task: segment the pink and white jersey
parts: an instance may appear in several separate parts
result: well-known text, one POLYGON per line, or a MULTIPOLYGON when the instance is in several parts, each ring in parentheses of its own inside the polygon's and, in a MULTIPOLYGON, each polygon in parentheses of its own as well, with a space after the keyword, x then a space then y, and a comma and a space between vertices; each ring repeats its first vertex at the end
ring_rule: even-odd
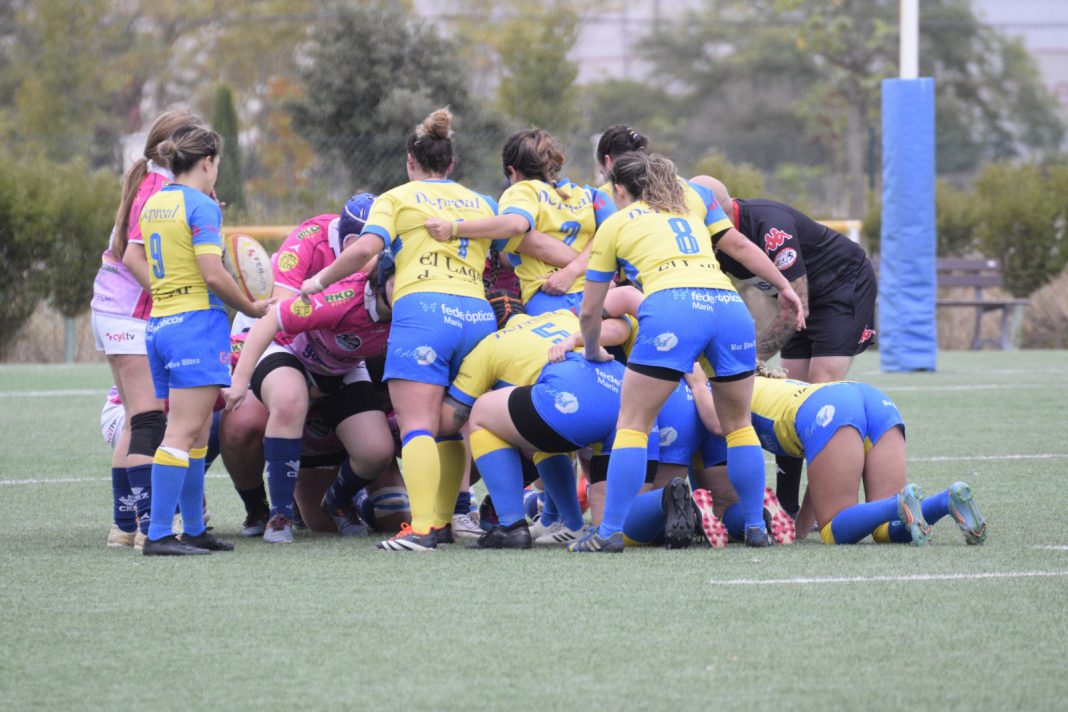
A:
MULTIPOLYGON (((94 281, 91 309, 97 313, 144 320, 148 319, 152 306, 151 296, 144 290, 125 266, 113 256, 110 249, 114 239, 114 229, 107 248, 102 255, 102 263, 94 281)), ((165 168, 156 165, 149 161, 147 174, 139 186, 130 209, 127 233, 128 243, 144 244, 140 230, 139 219, 145 201, 174 179, 172 174, 165 168)))
POLYGON ((373 299, 367 281, 367 275, 358 273, 336 283, 327 290, 311 297, 310 301, 298 296, 282 302, 277 306, 282 339, 275 341, 295 354, 312 372, 324 375, 344 375, 365 358, 383 357, 386 353, 390 324, 374 322, 365 306, 365 300, 373 299), (286 337, 292 338, 287 345, 286 337))
POLYGON ((299 292, 304 280, 316 274, 335 260, 341 249, 338 231, 339 216, 335 214, 323 214, 304 221, 286 238, 279 249, 272 257, 275 284, 299 292))

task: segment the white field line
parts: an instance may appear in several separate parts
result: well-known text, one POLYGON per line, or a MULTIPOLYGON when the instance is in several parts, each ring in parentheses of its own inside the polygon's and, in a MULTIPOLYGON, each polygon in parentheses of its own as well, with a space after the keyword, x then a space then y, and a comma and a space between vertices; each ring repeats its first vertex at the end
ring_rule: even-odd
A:
POLYGON ((1038 549, 1045 550, 1064 551, 1068 551, 1068 545, 1044 545, 1032 547, 1038 549))
POLYGON ((1035 454, 982 455, 956 456, 943 456, 921 457, 908 458, 908 462, 941 462, 964 461, 993 461, 1043 459, 1068 459, 1068 453, 1037 453, 1035 454))
POLYGON ((913 582, 1024 578, 1055 577, 1068 576, 1068 571, 1021 571, 1019 572, 999 572, 960 574, 930 574, 895 576, 871 576, 804 578, 770 579, 745 579, 709 580, 710 585, 723 586, 733 586, 752 585, 761 586, 784 585, 799 585, 889 582, 913 582))
MULTIPOLYGON (((971 371, 939 372, 939 375, 948 376, 964 376, 971 377, 995 375, 1015 375, 1038 374, 1061 374, 1068 373, 1068 369, 1048 368, 1050 369, 991 369, 971 371)), ((859 371, 854 375, 869 377, 885 376, 890 374, 879 370, 867 370, 865 371, 859 371)))
POLYGON ((0 391, 0 398, 35 397, 64 397, 87 396, 96 396, 103 397, 107 395, 107 390, 101 389, 69 389, 67 390, 47 390, 25 391, 0 391))
MULTIPOLYGON (((9 485, 38 485, 61 484, 86 483, 111 483, 111 477, 72 477, 74 478, 34 479, 0 479, 0 486, 9 485)), ((214 479, 229 478, 227 474, 209 473, 204 476, 208 479, 214 479)))
POLYGON ((972 384, 950 385, 908 386, 885 386, 880 389, 888 393, 899 392, 930 392, 953 391, 1013 390, 1063 388, 1068 386, 1068 382, 1064 383, 1043 383, 1021 384, 972 384))

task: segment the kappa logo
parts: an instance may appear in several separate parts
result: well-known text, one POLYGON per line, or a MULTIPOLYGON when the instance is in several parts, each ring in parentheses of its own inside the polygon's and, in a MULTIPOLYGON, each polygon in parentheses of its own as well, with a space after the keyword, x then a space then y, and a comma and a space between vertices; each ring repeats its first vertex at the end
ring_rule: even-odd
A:
POLYGON ((563 414, 572 414, 578 411, 579 407, 579 402, 577 398, 574 394, 567 392, 561 392, 556 394, 554 401, 554 405, 557 410, 563 414))
POLYGON ((872 329, 865 328, 858 343, 862 344, 872 339, 876 335, 876 331, 872 329))
POLYGON ((792 235, 776 228, 772 228, 764 237, 765 251, 769 253, 781 247, 787 240, 792 239, 792 235))
POLYGON ((835 407, 829 404, 822 407, 818 412, 815 419, 816 424, 820 427, 825 427, 830 424, 834 417, 835 413, 835 407))
POLYGON ((671 350, 678 344, 678 338, 673 332, 665 332, 655 337, 653 344, 657 350, 657 351, 664 352, 671 350))

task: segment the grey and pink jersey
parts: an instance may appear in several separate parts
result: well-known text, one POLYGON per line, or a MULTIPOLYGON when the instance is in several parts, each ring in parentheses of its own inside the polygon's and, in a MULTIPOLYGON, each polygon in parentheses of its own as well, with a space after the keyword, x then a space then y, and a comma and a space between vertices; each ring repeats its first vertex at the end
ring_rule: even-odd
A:
MULTIPOLYGON (((102 254, 102 263, 94 281, 91 309, 97 313, 121 317, 147 320, 152 307, 151 297, 141 286, 123 263, 112 254, 111 247, 115 238, 113 229, 108 248, 102 254)), ((128 243, 144 244, 139 225, 141 210, 148 199, 173 180, 172 174, 165 168, 156 165, 150 161, 147 174, 139 186, 131 205, 128 223, 127 236, 128 243)))
POLYGON ((278 305, 278 315, 281 332, 276 342, 284 346, 301 360, 312 372, 323 375, 344 375, 365 358, 383 357, 386 353, 390 324, 375 322, 366 307, 366 301, 375 298, 369 287, 367 274, 358 273, 336 283, 327 290, 306 299, 298 296, 282 302, 278 305))

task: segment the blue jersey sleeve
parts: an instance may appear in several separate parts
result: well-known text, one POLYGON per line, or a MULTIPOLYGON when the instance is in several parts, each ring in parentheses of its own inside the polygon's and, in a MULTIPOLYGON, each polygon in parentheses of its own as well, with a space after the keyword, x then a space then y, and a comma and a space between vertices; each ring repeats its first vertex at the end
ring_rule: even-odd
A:
POLYGON ((192 243, 195 247, 206 246, 215 246, 221 248, 221 231, 222 214, 219 205, 209 197, 203 195, 203 199, 196 199, 191 206, 187 206, 187 220, 192 236, 192 243))
POLYGON ((616 207, 614 201, 603 191, 597 188, 587 186, 586 189, 589 193, 591 197, 594 210, 595 222, 598 227, 609 217, 616 212, 616 207))

